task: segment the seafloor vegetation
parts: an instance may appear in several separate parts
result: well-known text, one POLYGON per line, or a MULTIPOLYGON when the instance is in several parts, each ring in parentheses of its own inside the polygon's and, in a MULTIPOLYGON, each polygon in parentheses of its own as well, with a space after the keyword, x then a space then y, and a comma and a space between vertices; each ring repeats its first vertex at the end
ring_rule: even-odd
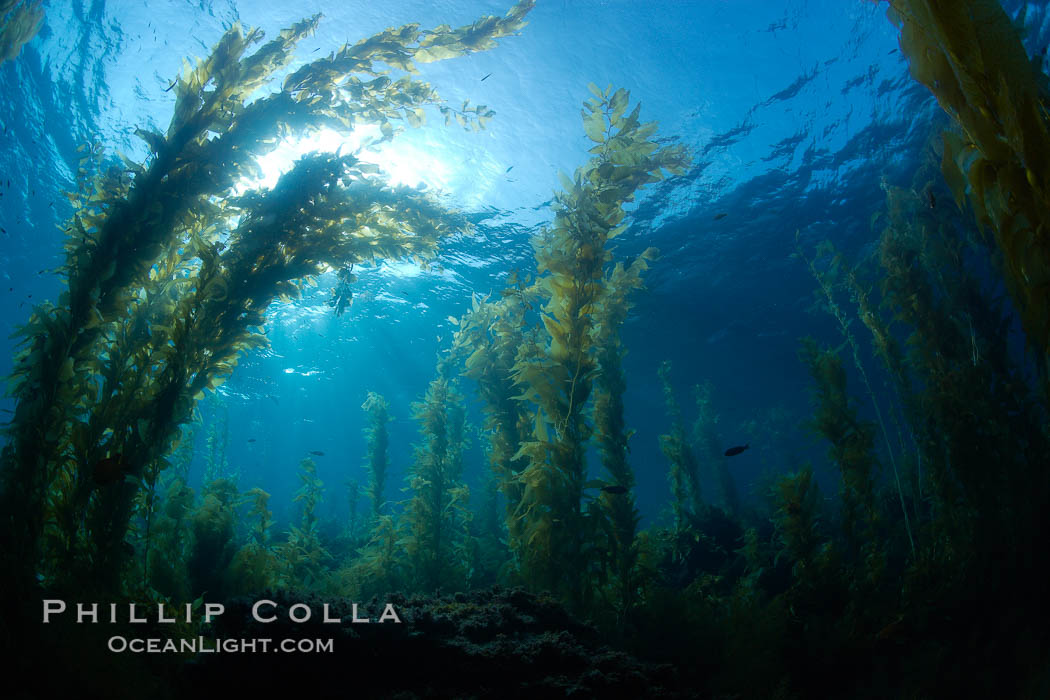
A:
MULTIPOLYGON (((660 443, 672 497, 670 521, 641 530, 623 401, 626 384, 620 330, 656 250, 625 260, 613 240, 630 224, 624 207, 647 185, 687 169, 690 154, 662 139, 624 89, 594 87, 581 112, 592 158, 561 182, 550 224, 534 238, 535 270, 515 273, 499 298, 474 298, 412 411, 419 433, 402 503, 387 502, 390 405, 376 392, 365 401, 368 483, 347 482, 348 522, 326 528, 317 510, 326 488, 309 457, 299 463, 298 521, 278 530, 265 493, 226 459, 226 426, 193 424, 194 406, 230 376, 242 354, 262 345, 267 307, 327 270, 340 273, 332 306, 341 314, 353 292, 352 266, 393 258, 429 259, 443 237, 469 225, 424 192, 387 186, 376 169, 351 154, 307 155, 271 189, 235 194, 234 185, 281 139, 325 126, 377 125, 384 140, 436 110, 469 129, 494 118, 487 106, 452 108, 414 74, 414 65, 489 49, 521 29, 532 2, 522 0, 503 18, 487 17, 463 28, 405 26, 352 44, 289 73, 275 93, 264 91, 319 19, 304 20, 263 45, 260 33, 232 27, 207 59, 187 68, 174 84, 178 101, 167 133, 140 132, 151 152, 145 163, 109 161, 97 148, 85 149, 63 270, 69 288, 56 303, 38 306, 22 328, 11 390, 18 406, 7 432, 0 503, 5 657, 18 662, 35 698, 73 683, 90 696, 212 688, 233 672, 261 692, 283 676, 267 659, 130 658, 104 654, 90 625, 41 637, 37 605, 10 603, 51 598, 179 604, 224 601, 232 611, 263 594, 281 603, 397 600, 409 626, 338 630, 348 664, 366 657, 373 674, 345 687, 402 696, 600 694, 736 697, 1044 697, 1050 695, 1050 662, 1044 569, 1048 552, 1050 349, 1050 94, 1046 77, 1024 51, 1018 28, 994 0, 893 0, 890 12, 915 77, 936 95, 952 124, 934 144, 943 162, 923 165, 910 188, 887 187, 872 255, 852 262, 828 243, 798 247, 798 262, 812 272, 818 303, 842 330, 838 348, 802 339, 798 356, 813 378, 813 415, 807 422, 841 476, 838 497, 822 498, 811 465, 799 463, 772 479, 765 501, 751 503, 738 494, 722 453, 717 402, 709 387, 697 387, 695 407, 677 403, 669 363, 660 369, 668 417, 660 443), (479 434, 492 476, 485 493, 471 494, 463 479, 463 454, 472 435, 479 434), (195 430, 208 430, 205 481, 196 489, 187 482, 195 430), (485 421, 477 433, 466 426, 465 395, 480 400, 485 421), (60 665, 79 670, 61 678, 45 672, 60 665)), ((196 619, 164 630, 167 635, 252 636, 248 615, 227 614, 215 627, 196 619)), ((313 675, 338 684, 337 667, 313 661, 313 675)))

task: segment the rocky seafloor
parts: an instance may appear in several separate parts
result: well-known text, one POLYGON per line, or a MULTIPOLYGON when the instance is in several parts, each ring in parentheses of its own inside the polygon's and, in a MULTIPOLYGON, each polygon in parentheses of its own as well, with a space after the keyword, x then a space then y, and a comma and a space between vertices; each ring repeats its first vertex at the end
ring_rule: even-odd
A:
MULTIPOLYGON (((358 617, 373 619, 369 624, 327 623, 322 620, 325 603, 331 618, 353 618, 350 601, 280 592, 227 602, 225 612, 212 625, 215 639, 332 639, 332 651, 203 654, 186 666, 178 683, 198 697, 243 696, 269 697, 302 694, 308 697, 483 698, 601 697, 606 698, 693 697, 679 686, 677 674, 670 666, 647 664, 607 645, 596 630, 576 620, 551 598, 521 591, 497 588, 440 598, 392 596, 387 600, 358 604, 358 617), (376 623, 386 602, 392 603, 402 623, 376 623), (289 616, 291 606, 301 603, 312 612, 308 622, 292 622, 289 616), (264 623, 254 619, 251 608, 256 601, 269 599, 276 604, 263 606, 260 617, 277 619, 264 623)), ((305 615, 305 608, 295 610, 297 618, 305 615)))

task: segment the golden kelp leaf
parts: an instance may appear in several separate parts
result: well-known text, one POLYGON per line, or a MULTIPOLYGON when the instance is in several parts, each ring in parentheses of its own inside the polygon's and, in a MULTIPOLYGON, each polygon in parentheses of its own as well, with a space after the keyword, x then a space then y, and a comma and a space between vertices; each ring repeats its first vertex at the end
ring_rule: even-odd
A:
POLYGON ((610 118, 615 126, 622 116, 629 102, 629 92, 622 88, 615 92, 610 100, 610 107, 612 111, 610 118))
POLYGON ((600 112, 594 112, 589 115, 581 111, 585 133, 593 142, 602 143, 605 139, 605 121, 604 114, 600 112))
POLYGON ((546 423, 542 415, 542 411, 538 410, 536 413, 534 435, 537 440, 544 443, 549 442, 549 438, 546 426, 546 423))
POLYGON ((416 109, 408 111, 405 114, 406 119, 410 126, 416 128, 422 126, 423 122, 424 114, 422 109, 416 107, 416 109))
POLYGON ((558 174, 559 181, 566 192, 572 192, 574 188, 574 183, 563 171, 559 171, 558 174))

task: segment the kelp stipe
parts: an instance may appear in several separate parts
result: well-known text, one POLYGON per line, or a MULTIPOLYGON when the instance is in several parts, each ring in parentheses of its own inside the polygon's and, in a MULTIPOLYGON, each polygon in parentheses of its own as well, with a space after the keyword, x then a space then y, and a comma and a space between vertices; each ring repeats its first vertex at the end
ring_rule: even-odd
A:
POLYGON ((326 565, 331 556, 321 542, 319 533, 317 509, 323 497, 325 484, 316 475, 316 464, 311 458, 304 458, 300 463, 299 477, 301 485, 292 499, 299 506, 299 524, 290 525, 286 540, 275 548, 278 570, 277 585, 288 588, 310 588, 319 585, 326 573, 326 565))
POLYGON ((236 484, 239 476, 232 470, 228 457, 229 439, 229 411, 225 400, 216 393, 206 400, 209 418, 206 424, 204 483, 209 483, 218 479, 229 479, 236 484))
POLYGON ((471 310, 459 319, 453 319, 457 327, 449 360, 463 363, 462 375, 474 381, 477 393, 482 402, 488 461, 496 487, 504 500, 508 545, 512 559, 508 564, 511 570, 504 572, 509 579, 521 575, 521 557, 525 551, 524 524, 518 512, 524 488, 518 476, 527 463, 520 453, 521 444, 528 439, 531 428, 527 405, 517 399, 518 393, 512 374, 515 364, 529 353, 539 354, 538 342, 526 340, 537 337, 536 330, 526 331, 527 317, 539 295, 530 279, 520 280, 515 272, 511 278, 519 284, 501 299, 492 301, 472 296, 471 310))
POLYGON ((605 534, 608 557, 600 564, 606 569, 600 581, 607 590, 601 597, 611 602, 614 609, 617 631, 622 635, 625 623, 638 603, 641 574, 639 570, 639 544, 636 539, 640 516, 635 504, 633 489, 635 484, 634 473, 628 461, 629 441, 634 433, 625 426, 623 395, 626 389, 626 378, 621 364, 625 351, 618 335, 631 307, 630 294, 643 286, 641 276, 656 253, 654 249, 648 249, 628 266, 618 262, 606 276, 604 300, 596 313, 595 338, 598 365, 593 412, 595 438, 609 482, 600 482, 590 485, 598 487, 591 518, 605 520, 598 529, 605 534))
MULTIPOLYGON (((366 466, 369 473, 368 495, 371 503, 372 520, 377 521, 382 512, 385 501, 384 497, 387 470, 389 463, 389 437, 387 424, 391 421, 389 414, 389 404, 382 395, 370 391, 361 407, 368 416, 368 425, 364 430, 367 446, 366 466)), ((356 509, 356 495, 351 498, 356 509)))
POLYGON ((658 439, 660 448, 668 462, 668 476, 672 498, 673 532, 676 541, 688 527, 693 515, 699 514, 704 505, 700 490, 699 467, 686 434, 680 408, 674 394, 671 379, 671 361, 664 361, 660 366, 658 372, 670 425, 670 432, 660 435, 658 439))
POLYGON ((778 556, 787 555, 793 563, 796 578, 809 578, 816 569, 817 556, 824 540, 819 531, 821 501, 819 488, 814 480, 811 468, 807 467, 797 472, 779 478, 774 485, 774 498, 777 508, 773 516, 779 545, 778 556))
POLYGON ((585 133, 596 145, 590 150, 595 156, 571 178, 561 175, 564 190, 555 196, 555 222, 533 241, 540 276, 536 283, 544 302, 540 316, 547 337, 528 345, 511 372, 523 400, 536 407, 531 438, 522 444, 517 455, 529 462, 518 477, 524 487, 517 515, 523 522, 521 566, 527 580, 533 587, 561 592, 571 604, 579 606, 590 593, 584 577, 591 563, 592 522, 586 521, 582 501, 585 478, 585 450, 594 430, 585 413, 599 368, 596 312, 606 303, 605 266, 613 258, 607 244, 624 230, 625 205, 643 185, 663 179, 662 171, 680 172, 687 159, 680 147, 663 147, 651 140, 657 125, 638 122, 639 105, 628 115, 629 94, 624 90, 600 89, 590 85, 594 98, 585 102, 582 113, 585 133))
POLYGON ((723 442, 718 432, 719 416, 714 406, 713 389, 710 381, 695 386, 694 390, 696 399, 697 416, 691 430, 691 439, 698 455, 698 461, 706 465, 713 474, 718 488, 720 504, 729 516, 736 518, 741 516, 741 503, 737 487, 724 455, 722 446, 723 442))
POLYGON ((821 348, 813 339, 803 339, 799 356, 810 373, 815 385, 816 405, 812 427, 831 444, 827 455, 837 467, 842 478, 842 524, 847 542, 854 550, 875 538, 878 515, 875 496, 875 482, 878 463, 875 458, 875 426, 860 419, 846 389, 846 374, 840 357, 832 349, 821 348))
MULTIPOLYGON (((807 257, 800 243, 800 234, 796 232, 796 257, 805 263, 818 286, 820 303, 835 320, 850 352, 852 359, 870 400, 882 435, 885 454, 892 469, 906 532, 911 550, 914 555, 915 544, 909 511, 907 507, 898 464, 898 449, 891 440, 881 403, 877 397, 861 356, 859 343, 852 331, 850 321, 836 299, 834 278, 845 265, 841 255, 836 252, 830 241, 826 241, 819 246, 813 258, 807 257), (818 259, 830 260, 827 270, 818 268, 818 259)), ((876 345, 876 352, 882 356, 892 371, 893 352, 892 337, 888 329, 881 325, 856 280, 855 270, 846 274, 855 299, 858 305, 858 315, 873 334, 876 345)), ((830 394, 821 387, 822 378, 828 379, 828 373, 820 371, 818 354, 810 344, 804 343, 803 358, 812 376, 817 381, 822 403, 830 394)), ((818 427, 822 434, 831 439, 822 427, 818 427)), ((908 399, 906 395, 901 397, 902 402, 908 399)), ((898 389, 905 388, 898 382, 898 389)))
POLYGON ((257 487, 248 491, 241 500, 241 505, 250 506, 247 513, 248 529, 248 540, 235 554, 228 570, 228 588, 232 594, 251 594, 260 592, 276 584, 280 562, 270 545, 270 533, 273 523, 273 515, 269 507, 270 494, 257 487))
MULTIPOLYGON (((471 516, 468 506, 470 491, 462 479, 462 455, 465 445, 464 425, 465 415, 461 397, 448 377, 440 376, 431 382, 422 401, 413 404, 413 417, 419 424, 421 441, 416 446, 408 480, 411 494, 402 516, 405 553, 413 571, 413 586, 424 591, 463 590, 469 583, 472 547, 468 527, 471 516)), ((445 373, 439 365, 439 374, 445 373)))

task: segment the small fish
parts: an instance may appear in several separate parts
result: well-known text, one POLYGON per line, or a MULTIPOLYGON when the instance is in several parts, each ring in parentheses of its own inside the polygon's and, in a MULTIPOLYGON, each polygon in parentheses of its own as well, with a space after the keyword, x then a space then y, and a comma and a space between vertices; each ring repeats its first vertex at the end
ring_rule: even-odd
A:
POLYGON ((317 47, 319 48, 315 48, 311 53, 315 53, 321 49, 321 47, 317 47))
POLYGON ((513 165, 506 169, 505 173, 509 173, 515 166, 513 165))
POLYGON ((484 81, 485 80, 493 74, 490 72, 480 79, 480 81, 484 81))
POLYGON ((165 93, 170 91, 176 86, 178 81, 176 81, 172 83, 165 89, 165 93))
POLYGON ((728 216, 728 212, 720 212, 714 216, 714 220, 717 221, 722 219, 728 216))
POLYGON ((254 443, 258 441, 254 438, 250 438, 246 440, 249 443, 254 443))
POLYGON ((625 486, 619 485, 608 485, 604 486, 599 489, 603 492, 614 495, 621 495, 625 494, 629 491, 625 486))
POLYGON ((932 190, 926 190, 927 200, 927 205, 932 209, 936 207, 936 198, 932 190))
POLYGON ((741 446, 735 446, 728 449, 724 452, 724 456, 730 457, 735 456, 740 454, 749 448, 749 443, 741 446))
POLYGON ((114 483, 120 480, 125 466, 120 455, 112 455, 98 461, 94 466, 92 473, 95 483, 99 485, 106 485, 114 483))
POLYGON ((317 450, 313 450, 315 451, 310 451, 309 454, 317 456, 325 456, 325 452, 317 450))

